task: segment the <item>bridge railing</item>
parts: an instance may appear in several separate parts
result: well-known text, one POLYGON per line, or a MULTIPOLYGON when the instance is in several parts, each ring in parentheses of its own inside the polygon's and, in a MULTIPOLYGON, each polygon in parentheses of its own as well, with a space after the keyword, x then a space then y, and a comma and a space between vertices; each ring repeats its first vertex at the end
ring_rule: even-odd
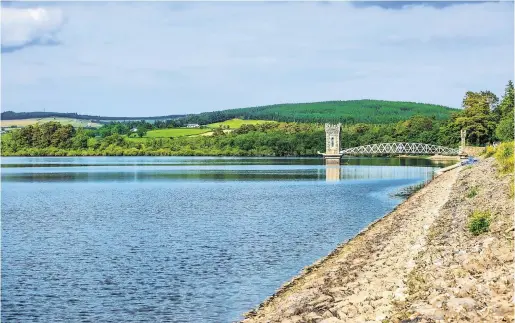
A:
POLYGON ((402 143, 383 143, 367 145, 344 149, 340 153, 345 155, 376 154, 405 154, 428 155, 459 155, 459 149, 452 148, 441 146, 419 143, 402 143))

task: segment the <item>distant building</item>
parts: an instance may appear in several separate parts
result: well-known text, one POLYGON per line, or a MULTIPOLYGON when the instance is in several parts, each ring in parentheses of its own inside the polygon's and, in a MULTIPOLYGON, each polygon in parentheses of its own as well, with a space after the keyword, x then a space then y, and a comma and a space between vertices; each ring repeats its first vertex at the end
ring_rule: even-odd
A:
POLYGON ((200 128, 200 125, 198 124, 187 124, 187 126, 185 127, 190 128, 200 128))
POLYGON ((136 132, 139 130, 137 128, 133 128, 132 127, 131 132, 136 132))

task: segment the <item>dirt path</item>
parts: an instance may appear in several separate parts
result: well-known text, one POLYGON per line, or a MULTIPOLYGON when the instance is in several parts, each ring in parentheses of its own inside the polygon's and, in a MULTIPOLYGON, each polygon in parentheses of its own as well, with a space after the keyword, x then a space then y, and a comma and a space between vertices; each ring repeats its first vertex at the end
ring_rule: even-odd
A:
POLYGON ((439 215, 439 211, 448 199, 451 189, 457 178, 459 169, 454 169, 436 178, 432 183, 416 193, 390 214, 373 224, 349 242, 340 246, 331 254, 317 263, 305 269, 301 275, 283 286, 277 293, 267 300, 255 311, 249 312, 244 322, 321 322, 325 323, 381 321, 388 317, 395 311, 395 306, 406 301, 408 274, 416 265, 416 257, 425 247, 428 230, 439 215))

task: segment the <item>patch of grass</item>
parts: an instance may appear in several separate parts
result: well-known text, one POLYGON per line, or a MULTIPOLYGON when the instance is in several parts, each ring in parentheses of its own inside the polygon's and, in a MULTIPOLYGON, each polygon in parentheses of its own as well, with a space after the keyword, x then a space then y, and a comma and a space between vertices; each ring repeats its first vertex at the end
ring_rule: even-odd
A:
POLYGON ((145 137, 150 138, 163 138, 178 137, 196 135, 208 132, 210 131, 209 129, 189 128, 171 128, 169 129, 161 129, 148 131, 145 136, 145 137))
POLYGON ((472 187, 468 190, 468 191, 466 195, 467 198, 471 198, 475 197, 478 193, 478 187, 476 186, 472 187))
POLYGON ((244 124, 250 124, 254 125, 256 124, 271 123, 275 123, 275 121, 259 120, 245 120, 236 118, 234 119, 229 120, 222 122, 214 123, 207 125, 207 127, 212 128, 217 128, 221 126, 224 128, 235 129, 239 128, 244 124))
POLYGON ((487 146, 483 154, 484 157, 487 158, 493 156, 495 152, 495 148, 492 146, 487 146))
POLYGON ((508 195, 509 193, 509 198, 513 198, 515 195, 515 190, 513 178, 512 178, 509 185, 509 190, 508 195))
POLYGON ((470 232, 474 235, 478 235, 482 233, 487 232, 489 229, 490 224, 491 220, 491 216, 490 212, 486 211, 474 211, 469 217, 468 226, 469 232, 470 232))
POLYGON ((428 183, 424 182, 422 183, 421 183, 409 186, 405 188, 394 194, 394 196, 403 198, 407 198, 409 197, 424 187, 428 183))
POLYGON ((514 169, 514 142, 504 142, 499 145, 496 149, 494 155, 499 165, 499 173, 504 174, 513 173, 514 169))

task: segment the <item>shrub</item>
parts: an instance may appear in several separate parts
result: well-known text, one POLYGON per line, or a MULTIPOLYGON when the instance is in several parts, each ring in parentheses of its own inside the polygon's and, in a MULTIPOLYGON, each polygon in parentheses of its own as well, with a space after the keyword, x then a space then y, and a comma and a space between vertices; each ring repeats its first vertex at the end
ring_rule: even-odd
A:
POLYGON ((467 198, 471 198, 475 197, 478 193, 478 189, 477 186, 473 186, 475 187, 471 187, 467 193, 467 195, 466 193, 467 198))
POLYGON ((499 164, 499 171, 504 174, 509 173, 513 173, 514 169, 514 157, 513 153, 514 147, 513 148, 514 142, 506 142, 500 144, 496 149, 494 156, 499 164))
POLYGON ((485 159, 486 158, 493 156, 495 152, 495 148, 492 146, 487 146, 485 150, 483 155, 484 155, 485 159))
POLYGON ((478 235, 482 233, 486 232, 489 230, 490 220, 491 217, 490 212, 486 211, 487 212, 481 211, 474 211, 470 217, 469 216, 468 227, 469 231, 474 235, 478 235))

